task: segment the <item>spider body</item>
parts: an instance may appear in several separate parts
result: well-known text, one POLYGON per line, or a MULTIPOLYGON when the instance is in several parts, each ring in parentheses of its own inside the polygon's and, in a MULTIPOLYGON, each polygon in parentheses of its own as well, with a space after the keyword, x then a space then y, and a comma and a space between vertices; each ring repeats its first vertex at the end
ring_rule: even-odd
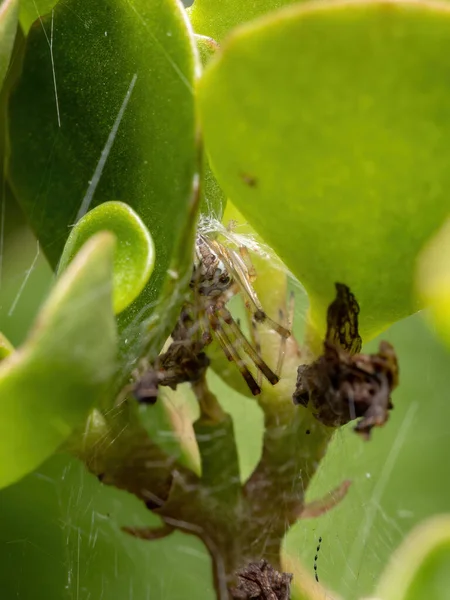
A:
POLYGON ((235 363, 253 395, 258 395, 261 391, 259 379, 261 373, 273 386, 279 381, 279 377, 262 359, 258 342, 250 343, 225 305, 235 295, 242 294, 247 308, 251 313, 252 324, 264 322, 280 334, 282 342, 291 334, 288 330, 267 317, 252 286, 256 274, 250 262, 246 249, 241 248, 239 253, 200 233, 196 241, 194 266, 190 284, 192 292, 191 297, 185 304, 172 334, 172 342, 166 352, 160 355, 140 378, 134 388, 135 397, 141 402, 154 403, 157 397, 157 393, 159 385, 165 385, 175 389, 179 383, 188 382, 194 383, 202 378, 209 364, 209 360, 204 351, 206 346, 216 339, 228 360, 235 363), (256 379, 250 369, 252 364, 257 371, 256 379))
POLYGON ((194 305, 196 313, 196 319, 202 332, 202 339, 205 344, 211 343, 214 335, 228 359, 236 364, 252 393, 257 396, 261 391, 261 387, 250 370, 247 359, 255 366, 258 374, 260 373, 274 386, 279 380, 279 376, 263 361, 258 344, 251 345, 225 305, 234 296, 240 293, 243 295, 245 304, 251 315, 252 324, 265 322, 279 333, 284 341, 291 334, 288 330, 267 317, 252 285, 256 277, 255 271, 245 248, 241 248, 239 253, 232 249, 226 247, 218 242, 200 234, 197 238, 196 247, 196 259, 191 284, 194 294, 194 305))
POLYGON ((198 235, 196 245, 196 258, 193 273, 190 284, 191 288, 196 289, 200 295, 212 298, 220 296, 228 290, 233 284, 233 280, 224 263, 218 254, 214 252, 206 240, 204 236, 198 235))

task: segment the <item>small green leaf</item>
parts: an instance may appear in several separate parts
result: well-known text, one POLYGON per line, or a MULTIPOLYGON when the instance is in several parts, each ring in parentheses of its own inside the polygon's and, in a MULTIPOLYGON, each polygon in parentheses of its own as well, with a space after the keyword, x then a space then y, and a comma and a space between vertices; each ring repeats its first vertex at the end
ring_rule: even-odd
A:
POLYGON ((18 12, 18 0, 0 0, 0 88, 1 88, 9 63, 17 28, 18 12))
POLYGON ((448 591, 450 587, 450 515, 439 515, 428 520, 413 531, 394 554, 380 581, 375 595, 383 600, 422 600, 426 599, 441 600, 448 598, 448 591))
MULTIPOLYGON (((28 36, 22 76, 10 105, 11 156, 8 177, 17 198, 29 220, 51 264, 55 267, 59 260, 71 226, 90 209, 112 198, 126 202, 138 213, 154 240, 157 259, 151 278, 137 300, 121 314, 119 327, 122 331, 131 323, 136 326, 155 309, 173 263, 172 259, 185 230, 194 227, 197 211, 192 200, 199 169, 199 154, 193 92, 194 79, 197 67, 195 47, 184 10, 177 0, 70 0, 57 4, 52 12, 32 26, 28 36)), ((125 337, 129 342, 140 336, 128 333, 125 337)))
POLYGON ((0 488, 13 483, 44 461, 69 435, 74 427, 80 425, 87 416, 92 405, 101 399, 106 390, 114 371, 117 347, 115 323, 112 308, 112 267, 114 240, 110 233, 100 233, 89 240, 64 273, 40 313, 31 334, 25 344, 0 363, 0 488))
POLYGON ((260 0, 256 1, 244 0, 228 0, 225 2, 222 0, 195 0, 193 6, 187 10, 195 32, 198 34, 211 37, 217 41, 221 41, 226 34, 232 29, 238 25, 256 18, 278 8, 295 2, 295 0, 260 0))
POLYGON ((127 205, 121 202, 110 201, 104 203, 88 212, 74 227, 67 241, 59 266, 59 272, 64 271, 82 246, 87 240, 100 231, 111 231, 119 241, 115 248, 114 257, 113 295, 114 303, 114 310, 116 314, 122 311, 134 301, 146 285, 154 267, 154 245, 150 234, 139 216, 127 205))
POLYGON ((447 191, 450 187, 450 156, 447 143, 450 133, 450 92, 447 75, 450 70, 450 14, 447 3, 428 2, 376 2, 371 0, 294 5, 239 29, 224 43, 221 55, 210 62, 199 84, 199 103, 206 144, 212 167, 226 194, 305 286, 311 301, 313 322, 322 334, 326 321, 326 308, 333 297, 335 281, 349 284, 361 307, 360 326, 364 341, 422 306, 414 294, 415 262, 423 245, 441 225, 448 213, 447 191))

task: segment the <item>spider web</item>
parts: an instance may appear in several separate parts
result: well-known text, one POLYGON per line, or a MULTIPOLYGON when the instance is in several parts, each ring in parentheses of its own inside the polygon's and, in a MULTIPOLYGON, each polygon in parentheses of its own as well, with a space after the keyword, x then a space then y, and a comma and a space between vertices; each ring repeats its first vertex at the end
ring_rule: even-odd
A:
MULTIPOLYGON (((450 485, 443 477, 436 457, 446 456, 450 445, 448 422, 450 407, 445 401, 450 384, 448 358, 418 315, 395 325, 383 337, 394 344, 400 359, 401 385, 394 395, 395 409, 386 427, 375 431, 371 443, 363 443, 348 426, 337 432, 308 492, 308 499, 317 499, 347 479, 353 480, 348 495, 337 507, 319 518, 299 522, 290 530, 285 543, 288 554, 301 562, 313 576, 316 563, 319 580, 329 591, 317 587, 319 597, 333 597, 332 591, 349 600, 372 594, 378 577, 390 555, 411 528, 425 517, 449 509, 450 485), (315 561, 319 537, 323 539, 315 561)), ((140 541, 121 532, 121 526, 158 525, 159 520, 131 495, 100 484, 78 461, 60 453, 16 485, 0 491, 0 587, 4 600, 35 598, 89 600, 184 600, 191 597, 200 600, 214 599, 209 556, 197 538, 177 533, 156 542, 140 541)), ((22 341, 52 283, 52 275, 14 203, 6 202, 3 194, 0 254, 2 273, 0 293, 0 328, 16 345, 22 341)), ((169 451, 182 457, 193 440, 189 423, 196 419, 196 406, 187 389, 175 397, 169 391, 155 407, 142 408, 142 417, 156 440, 169 451), (162 405, 164 401, 179 418, 178 429, 185 445, 180 446, 162 405)), ((249 475, 260 457, 264 421, 256 403, 229 389, 213 372, 209 377, 211 387, 234 420, 243 480, 249 475)), ((296 306, 295 334, 301 339, 306 310, 303 294, 296 306)), ((230 232, 212 220, 203 222, 204 229, 217 229, 233 243, 242 243, 239 232, 230 232)), ((268 248, 253 246, 253 250, 280 266, 268 248)), ((376 340, 367 349, 376 349, 376 340)), ((257 242, 247 239, 248 246, 257 242)))

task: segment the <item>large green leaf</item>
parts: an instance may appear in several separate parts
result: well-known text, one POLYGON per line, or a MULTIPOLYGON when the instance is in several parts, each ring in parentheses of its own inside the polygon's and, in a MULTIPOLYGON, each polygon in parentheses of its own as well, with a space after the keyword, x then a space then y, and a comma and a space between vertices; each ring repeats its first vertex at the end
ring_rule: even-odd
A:
POLYGON ((8 66, 12 50, 17 28, 18 10, 18 0, 4 0, 0 2, 0 88, 1 88, 8 66))
POLYGON ((93 404, 101 399, 111 381, 116 361, 116 330, 112 308, 112 267, 114 240, 110 233, 102 233, 89 240, 60 279, 39 315, 34 328, 25 344, 2 361, 0 369, 0 487, 11 484, 35 468, 57 449, 75 427, 82 423, 93 404))
POLYGON ((176 0, 114 0, 93 1, 70 0, 58 4, 51 13, 34 24, 29 33, 22 77, 10 105, 10 131, 12 152, 9 177, 16 195, 53 266, 57 264, 72 225, 90 208, 112 199, 126 202, 137 212, 151 233, 156 247, 156 267, 146 288, 130 309, 121 315, 122 325, 131 321, 147 307, 153 307, 160 293, 175 249, 188 220, 196 215, 190 204, 199 161, 192 89, 196 66, 194 47, 183 9, 176 0))
POLYGON ((200 111, 211 164, 224 191, 306 287, 311 300, 313 321, 320 328, 324 328, 326 309, 334 294, 334 282, 341 281, 350 286, 361 306, 360 326, 365 339, 421 307, 413 292, 415 260, 420 249, 449 213, 447 191, 450 187, 450 155, 447 142, 450 132, 450 15, 447 4, 406 2, 384 3, 373 1, 299 5, 287 8, 237 30, 223 46, 222 54, 211 62, 199 84, 200 111))
POLYGON ((222 40, 225 35, 234 27, 242 23, 256 18, 268 12, 288 4, 292 4, 296 0, 227 0, 226 2, 222 0, 195 0, 194 4, 188 11, 195 32, 201 35, 209 36, 218 41, 222 40))

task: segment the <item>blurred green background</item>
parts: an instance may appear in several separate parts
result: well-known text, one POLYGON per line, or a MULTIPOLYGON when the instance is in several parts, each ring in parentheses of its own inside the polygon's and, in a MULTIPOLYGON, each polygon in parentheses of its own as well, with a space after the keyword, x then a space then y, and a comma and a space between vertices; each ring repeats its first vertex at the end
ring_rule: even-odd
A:
MULTIPOLYGON (((320 581, 345 598, 351 599, 370 594, 391 553, 413 526, 428 516, 450 510, 450 479, 447 475, 447 463, 450 446, 449 419, 450 357, 435 338, 422 315, 415 315, 393 326, 383 337, 395 345, 400 360, 401 382, 393 397, 395 408, 386 427, 375 431, 371 442, 365 443, 347 427, 337 433, 315 479, 309 495, 310 499, 321 496, 349 477, 353 482, 347 498, 336 508, 320 518, 297 523, 285 542, 289 553, 303 562, 312 573, 318 537, 323 538, 317 563, 320 581)), ((0 597, 4 600, 45 598, 49 600, 73 599, 80 600, 163 600, 214 599, 208 556, 197 538, 177 533, 164 540, 152 543, 134 539, 121 532, 120 526, 156 524, 158 520, 128 494, 103 486, 78 462, 60 453, 23 481, 0 492, 0 597)), ((37 256, 36 242, 13 201, 9 197, 3 202, 4 220, 0 298, 0 329, 17 345, 22 341, 52 283, 52 274, 41 253, 37 256)), ((243 476, 247 476, 259 457, 262 433, 262 416, 256 404, 225 387, 217 377, 211 374, 211 384, 235 419, 243 476)), ((297 304, 297 329, 302 330, 306 306, 300 300, 297 304)), ((170 439, 170 431, 159 431, 161 438, 170 439)), ((373 349, 379 344, 376 340, 365 349, 373 349)), ((151 406, 145 417, 152 422, 151 406)))

